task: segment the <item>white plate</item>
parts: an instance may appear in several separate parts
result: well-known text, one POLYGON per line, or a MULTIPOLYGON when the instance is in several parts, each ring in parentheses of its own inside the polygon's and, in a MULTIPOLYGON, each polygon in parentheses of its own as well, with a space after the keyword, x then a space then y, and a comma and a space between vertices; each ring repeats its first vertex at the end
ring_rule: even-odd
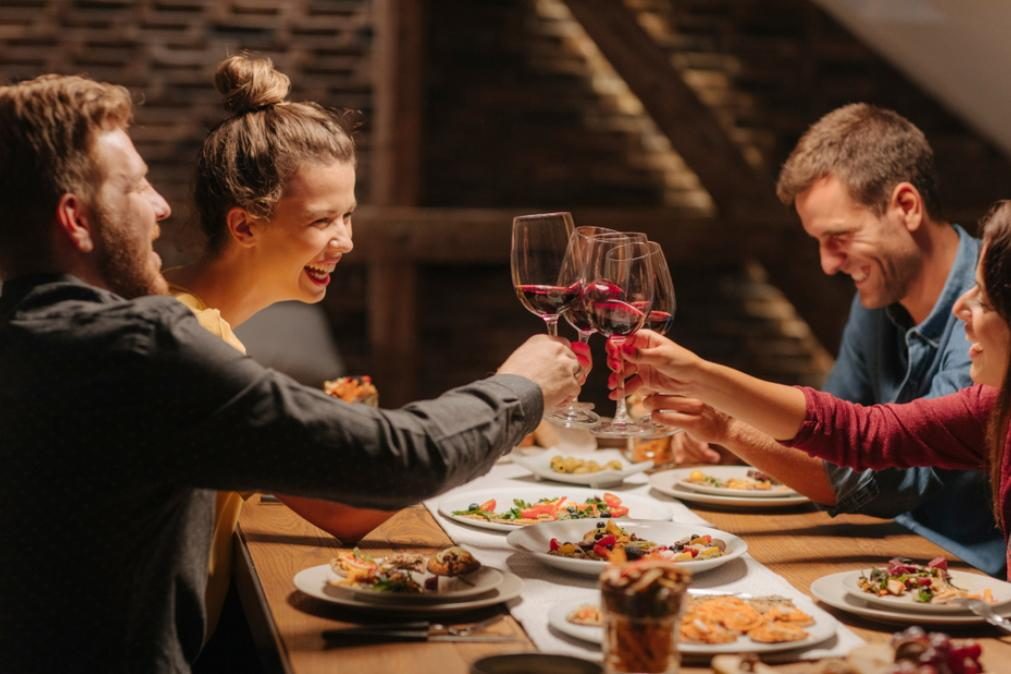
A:
POLYGON ((728 507, 756 509, 775 507, 792 506, 810 503, 809 499, 803 495, 794 493, 787 495, 758 498, 714 495, 680 487, 680 473, 687 469, 674 469, 651 474, 648 479, 651 488, 662 494, 684 501, 728 507))
MULTIPOLYGON (((851 594, 870 604, 890 610, 914 613, 929 613, 966 614, 971 613, 964 607, 954 603, 948 604, 923 603, 914 601, 915 591, 899 596, 892 595, 880 596, 863 591, 858 584, 861 573, 869 574, 870 569, 851 572, 842 579, 844 588, 851 594)), ((1011 584, 984 575, 949 569, 952 583, 957 587, 975 593, 981 593, 986 587, 991 590, 994 600, 994 609, 1007 608, 1011 598, 1011 584)))
MULTIPOLYGON (((468 509, 469 505, 475 503, 482 503, 490 499, 496 499, 496 512, 502 512, 510 508, 514 499, 521 499, 532 503, 544 498, 554 499, 563 496, 579 503, 590 497, 601 497, 604 491, 581 488, 545 485, 537 487, 515 488, 500 488, 469 492, 450 496, 439 503, 438 509, 441 515, 460 523, 480 528, 502 531, 514 531, 527 525, 516 525, 471 518, 452 514, 455 511, 468 509)), ((660 520, 670 520, 672 513, 669 506, 649 497, 615 492, 629 510, 627 517, 637 519, 660 520)), ((595 522, 596 518, 566 521, 595 522)))
MULTIPOLYGON (((829 639, 836 633, 838 622, 807 599, 793 599, 795 606, 813 617, 815 621, 813 625, 804 628, 809 635, 805 640, 781 643, 757 643, 746 637, 740 637, 735 642, 722 644, 708 644, 680 642, 678 648, 684 656, 711 656, 720 654, 746 652, 765 653, 800 650, 808 648, 829 639)), ((581 605, 597 603, 585 600, 571 600, 554 605, 548 612, 548 624, 563 634, 585 641, 598 644, 602 644, 603 632, 601 627, 574 624, 567 620, 567 615, 581 605)))
MULTIPOLYGON (((440 603, 460 601, 489 592, 502 584, 505 575, 499 570, 491 567, 483 566, 477 570, 462 577, 443 577, 439 579, 439 591, 419 593, 396 593, 373 590, 367 586, 361 587, 346 585, 331 585, 329 589, 344 596, 350 596, 358 600, 376 603, 440 603)), ((426 572, 411 572, 412 578, 424 586, 425 580, 434 575, 426 572)), ((331 570, 331 580, 340 580, 341 576, 331 570)))
MULTIPOLYGON (((846 571, 824 576, 814 581, 810 587, 810 593, 817 599, 827 605, 849 613, 889 624, 912 625, 972 625, 985 623, 984 619, 974 614, 928 613, 916 613, 907 611, 891 610, 869 603, 849 592, 844 585, 843 579, 854 572, 846 571)), ((1011 610, 1004 608, 999 614, 1011 616, 1011 610)))
POLYGON ((536 478, 565 483, 586 485, 592 487, 601 487, 620 484, 626 477, 644 471, 653 466, 652 461, 630 463, 616 450, 598 450, 591 453, 578 454, 556 450, 546 450, 537 454, 522 455, 517 453, 513 459, 515 463, 531 471, 536 478), (550 467, 551 460, 557 456, 570 457, 603 464, 616 459, 622 466, 621 470, 608 469, 593 473, 578 473, 568 474, 555 471, 550 467))
POLYGON ((702 483, 689 482, 688 477, 694 472, 699 471, 706 475, 725 481, 731 479, 746 479, 748 471, 755 470, 749 466, 726 466, 715 465, 677 469, 673 470, 675 482, 679 488, 717 496, 757 499, 774 498, 790 496, 796 496, 797 492, 791 488, 784 485, 774 485, 769 491, 718 487, 702 483))
MULTIPOLYGON (((598 576, 606 566, 608 562, 565 557, 548 553, 550 539, 556 538, 560 541, 580 541, 585 533, 594 527, 599 520, 591 519, 542 523, 514 531, 507 536, 506 542, 514 548, 529 552, 546 565, 580 574, 598 576)), ((625 530, 634 532, 642 538, 661 544, 672 543, 693 534, 708 534, 726 542, 726 555, 705 560, 677 562, 678 566, 697 574, 720 566, 743 555, 747 549, 746 543, 735 535, 715 529, 692 524, 618 519, 614 521, 625 530)))
POLYGON ((296 573, 293 580, 296 587, 305 594, 323 601, 355 609, 377 611, 418 614, 442 614, 458 612, 489 606, 508 601, 518 596, 522 590, 523 582, 519 577, 509 571, 500 571, 504 578, 499 586, 483 594, 474 596, 460 601, 418 603, 414 602, 383 601, 379 602, 361 599, 355 594, 349 594, 336 589, 327 580, 333 576, 329 563, 304 569, 296 573))

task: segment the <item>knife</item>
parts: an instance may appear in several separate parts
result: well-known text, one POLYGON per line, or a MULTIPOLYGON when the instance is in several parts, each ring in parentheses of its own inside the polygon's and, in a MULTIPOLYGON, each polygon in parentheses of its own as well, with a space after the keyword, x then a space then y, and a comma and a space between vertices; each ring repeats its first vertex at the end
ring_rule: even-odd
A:
POLYGON ((321 635, 325 641, 410 641, 433 642, 478 642, 497 643, 517 641, 517 637, 511 635, 487 634, 454 635, 448 634, 430 634, 427 629, 404 629, 396 630, 367 627, 357 627, 322 631, 321 635))

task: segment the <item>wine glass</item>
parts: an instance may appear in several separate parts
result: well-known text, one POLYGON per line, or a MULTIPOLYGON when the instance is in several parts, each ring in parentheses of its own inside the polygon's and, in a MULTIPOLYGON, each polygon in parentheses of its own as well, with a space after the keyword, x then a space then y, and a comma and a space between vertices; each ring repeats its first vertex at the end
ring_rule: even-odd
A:
POLYGON ((654 288, 652 305, 643 326, 665 336, 669 331, 672 325, 676 308, 676 298, 670 270, 661 245, 655 242, 647 242, 654 276, 654 288))
POLYGON ((545 320, 548 335, 557 336, 557 324, 562 311, 576 298, 579 288, 575 285, 560 285, 560 276, 573 226, 572 215, 566 212, 520 216, 513 219, 511 257, 511 270, 513 286, 520 301, 526 309, 545 320))
POLYGON ((580 287, 580 296, 568 308, 563 315, 571 327, 576 330, 579 342, 588 343, 590 336, 596 332, 590 320, 589 309, 583 299, 585 288, 593 273, 593 241, 599 238, 622 238, 629 242, 647 240, 645 234, 640 232, 622 232, 604 227, 590 226, 581 226, 576 228, 571 236, 562 275, 567 282, 578 282, 580 287))
MULTIPOLYGON (((511 257, 511 270, 513 285, 519 300, 527 310, 544 319, 548 335, 557 336, 557 326, 560 315, 579 297, 581 285, 571 268, 574 262, 568 258, 569 240, 574 228, 571 214, 566 212, 517 216, 513 222, 511 257)), ((591 426, 599 420, 599 416, 586 408, 571 404, 550 414, 547 419, 565 426, 591 426)))
MULTIPOLYGON (((600 237, 593 241, 592 281, 587 284, 584 295, 592 326, 608 340, 610 348, 619 349, 624 340, 642 327, 652 307, 654 283, 650 250, 646 241, 630 241, 621 237, 600 237)), ((645 435, 654 432, 639 424, 628 415, 623 380, 619 371, 616 410, 614 419, 604 419, 590 431, 598 437, 629 437, 645 435)))
MULTIPOLYGON (((578 341, 588 345, 590 336, 597 331, 590 321, 589 309, 584 301, 585 288, 592 275, 593 241, 598 238, 622 238, 629 242, 636 241, 646 241, 646 234, 639 232, 622 232, 605 227, 593 226, 578 226, 574 231, 570 239, 565 261, 563 265, 562 278, 563 285, 578 282, 581 294, 569 306, 563 314, 566 321, 576 331, 578 341)), ((583 407, 590 410, 594 407, 593 403, 584 403, 577 400, 570 403, 570 407, 583 407)))
MULTIPOLYGON (((646 314, 646 318, 642 327, 666 335, 671 328, 676 308, 676 300, 674 288, 669 268, 662 247, 657 242, 647 242, 653 275, 653 294, 652 303, 646 314)), ((636 421, 650 437, 672 435, 680 430, 670 426, 655 423, 647 416, 636 421)))

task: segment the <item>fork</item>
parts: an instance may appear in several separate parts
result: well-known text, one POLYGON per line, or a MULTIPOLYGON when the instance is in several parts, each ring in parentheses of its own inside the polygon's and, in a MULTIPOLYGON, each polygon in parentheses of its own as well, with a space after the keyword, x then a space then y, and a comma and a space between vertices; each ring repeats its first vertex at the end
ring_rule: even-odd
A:
POLYGON ((952 602, 966 608, 975 614, 981 617, 988 623, 1006 631, 1011 633, 1011 620, 997 614, 989 604, 978 599, 964 598, 954 598, 952 602))

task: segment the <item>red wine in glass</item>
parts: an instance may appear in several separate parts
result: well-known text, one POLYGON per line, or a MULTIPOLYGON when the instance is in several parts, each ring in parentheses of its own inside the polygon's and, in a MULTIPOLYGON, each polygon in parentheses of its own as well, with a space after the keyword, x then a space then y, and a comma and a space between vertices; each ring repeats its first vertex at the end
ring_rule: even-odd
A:
POLYGON ((531 284, 522 284, 515 287, 522 304, 530 311, 543 318, 550 316, 556 316, 568 307, 580 295, 580 288, 578 283, 567 286, 531 284))
POLYGON ((673 314, 667 311, 653 310, 648 313, 643 327, 652 330, 661 334, 666 334, 669 330, 673 322, 673 314))

